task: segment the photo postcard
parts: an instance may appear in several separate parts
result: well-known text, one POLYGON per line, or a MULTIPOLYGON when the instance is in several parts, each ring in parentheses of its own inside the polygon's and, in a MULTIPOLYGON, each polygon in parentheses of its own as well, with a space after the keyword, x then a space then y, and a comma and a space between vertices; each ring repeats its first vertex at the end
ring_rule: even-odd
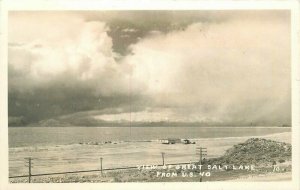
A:
POLYGON ((87 183, 100 187, 111 184, 139 184, 140 189, 148 184, 167 184, 171 186, 173 182, 198 187, 203 187, 221 183, 234 185, 238 182, 275 184, 299 185, 294 177, 300 169, 294 164, 298 160, 299 140, 295 133, 300 133, 297 112, 299 87, 295 77, 299 79, 297 56, 293 51, 297 46, 295 31, 295 16, 293 8, 229 8, 202 9, 190 3, 191 9, 157 7, 151 8, 128 8, 56 9, 7 9, 6 14, 6 61, 2 64, 6 66, 6 114, 1 127, 6 128, 7 144, 6 150, 8 175, 6 179, 7 187, 22 184, 26 187, 32 183, 44 186, 44 183, 87 183))

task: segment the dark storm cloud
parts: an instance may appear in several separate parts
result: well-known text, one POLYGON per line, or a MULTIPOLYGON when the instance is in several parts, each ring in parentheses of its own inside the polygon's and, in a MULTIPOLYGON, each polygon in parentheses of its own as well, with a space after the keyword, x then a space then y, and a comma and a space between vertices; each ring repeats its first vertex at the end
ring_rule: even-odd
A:
MULTIPOLYGON (((26 77, 26 73, 18 72, 10 67, 9 72, 9 78, 8 111, 9 116, 16 117, 22 117, 25 123, 37 122, 44 119, 51 118, 67 114, 92 110, 110 110, 106 108, 119 110, 119 112, 126 112, 129 108, 128 103, 132 102, 131 111, 139 110, 138 105, 142 97, 136 94, 119 93, 105 94, 100 92, 94 82, 95 81, 80 81, 71 75, 64 75, 58 76, 54 79, 46 83, 27 86, 26 89, 21 86, 20 81, 24 81, 28 82, 28 77, 26 77), (20 77, 24 75, 24 78, 20 77)), ((104 86, 109 84, 100 83, 99 85, 104 86)), ((144 98, 143 99, 144 105, 145 105, 144 98)))
MULTIPOLYGON (((67 114, 79 112, 83 111, 96 110, 100 110, 104 109, 108 107, 113 108, 121 108, 122 106, 127 107, 129 96, 121 96, 119 95, 107 97, 103 96, 94 96, 92 92, 94 90, 89 88, 77 86, 75 88, 69 87, 71 86, 66 87, 59 85, 55 85, 51 87, 40 88, 29 92, 20 93, 12 91, 8 93, 9 97, 8 105, 9 107, 8 112, 10 116, 19 117, 25 117, 25 123, 30 123, 67 114)), ((132 96, 131 98, 134 98, 134 102, 138 100, 139 97, 132 96)))

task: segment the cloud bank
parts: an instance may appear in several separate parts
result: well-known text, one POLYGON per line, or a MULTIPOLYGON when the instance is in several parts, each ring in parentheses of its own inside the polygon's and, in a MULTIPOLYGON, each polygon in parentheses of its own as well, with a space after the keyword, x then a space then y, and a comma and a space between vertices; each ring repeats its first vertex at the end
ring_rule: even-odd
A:
MULTIPOLYGON (((290 83, 290 25, 286 20, 273 14, 260 19, 256 16, 239 18, 231 16, 222 21, 210 22, 201 19, 169 31, 148 30, 127 46, 129 54, 123 55, 119 54, 114 48, 115 37, 110 35, 114 29, 107 20, 87 20, 79 15, 62 14, 58 16, 42 15, 38 18, 26 17, 18 15, 10 15, 9 34, 9 115, 15 117, 25 117, 29 123, 66 114, 92 110, 117 109, 117 113, 111 115, 97 116, 108 120, 129 117, 128 110, 136 112, 135 116, 137 121, 149 121, 155 116, 155 121, 163 120, 196 122, 206 121, 240 123, 256 122, 261 124, 290 123, 291 96, 290 83), (20 27, 25 29, 20 32, 20 27)), ((124 27, 120 36, 124 33, 137 33, 141 28, 124 27)))

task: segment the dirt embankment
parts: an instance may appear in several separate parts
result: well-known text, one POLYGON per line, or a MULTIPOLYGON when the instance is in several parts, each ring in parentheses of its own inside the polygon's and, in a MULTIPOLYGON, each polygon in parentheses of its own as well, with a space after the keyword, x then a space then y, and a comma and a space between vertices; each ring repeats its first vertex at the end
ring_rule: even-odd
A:
POLYGON ((212 164, 241 164, 245 165, 245 164, 249 165, 250 164, 258 166, 268 166, 275 165, 279 163, 283 163, 291 160, 292 147, 291 144, 269 140, 261 138, 251 138, 244 142, 245 143, 240 143, 227 150, 225 154, 218 158, 214 158, 207 161, 207 163, 212 164))

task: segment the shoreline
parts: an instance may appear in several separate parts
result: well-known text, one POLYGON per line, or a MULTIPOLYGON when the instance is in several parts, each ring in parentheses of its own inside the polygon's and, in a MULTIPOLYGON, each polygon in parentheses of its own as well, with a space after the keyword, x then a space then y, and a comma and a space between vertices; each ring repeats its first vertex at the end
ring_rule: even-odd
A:
MULTIPOLYGON (((51 147, 63 146, 82 145, 98 145, 113 144, 132 143, 143 143, 148 142, 146 143, 157 142, 161 142, 159 141, 163 139, 154 139, 150 140, 127 140, 107 141, 97 141, 81 142, 65 144, 50 144, 31 146, 19 146, 9 147, 9 149, 28 148, 46 147, 50 148, 51 147)), ((288 142, 291 143, 291 138, 286 138, 288 137, 283 138, 283 136, 291 136, 291 132, 278 132, 280 133, 275 133, 264 135, 260 135, 242 136, 222 137, 213 137, 193 138, 177 138, 180 139, 188 139, 192 141, 212 140, 222 140, 239 139, 256 138, 254 137, 263 138, 275 138, 284 140, 284 142, 288 142)))

